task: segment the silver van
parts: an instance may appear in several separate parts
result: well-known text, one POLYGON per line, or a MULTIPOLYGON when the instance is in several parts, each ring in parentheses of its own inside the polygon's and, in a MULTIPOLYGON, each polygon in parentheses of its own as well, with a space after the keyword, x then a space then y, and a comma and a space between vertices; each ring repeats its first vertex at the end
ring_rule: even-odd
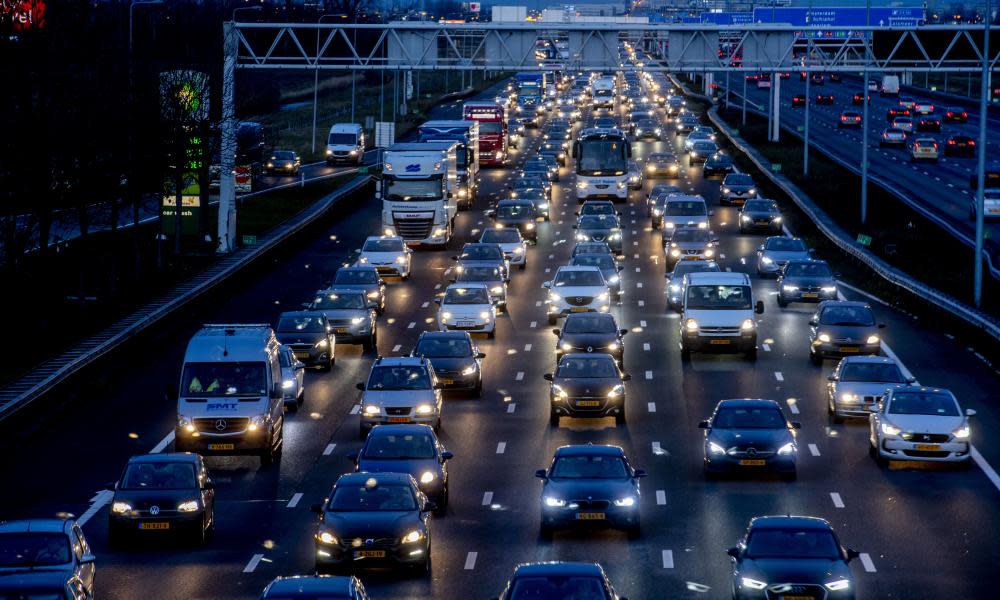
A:
POLYGON ((363 164, 366 144, 364 130, 359 124, 334 124, 329 131, 326 152, 326 161, 329 166, 337 162, 352 163, 358 165, 363 164))

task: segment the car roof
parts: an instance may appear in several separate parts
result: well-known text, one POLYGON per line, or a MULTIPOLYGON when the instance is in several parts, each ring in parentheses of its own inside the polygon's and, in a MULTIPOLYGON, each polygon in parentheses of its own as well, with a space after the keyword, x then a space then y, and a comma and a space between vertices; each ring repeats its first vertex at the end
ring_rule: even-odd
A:
POLYGON ((568 359, 592 359, 612 361, 617 365, 617 361, 611 354, 600 352, 596 352, 592 353, 588 352, 572 352, 561 355, 563 356, 559 360, 559 364, 561 364, 568 359))
POLYGON ((344 271, 375 271, 377 274, 377 269, 371 265, 352 265, 350 266, 344 266, 337 269, 337 272, 344 271))
POLYGON ((805 529, 828 530, 832 531, 832 525, 826 520, 818 517, 798 516, 761 516, 750 519, 750 528, 755 529, 805 529))
POLYGON ((360 289, 354 288, 332 287, 317 291, 317 294, 323 294, 334 293, 338 295, 364 295, 365 291, 360 289))
POLYGON ((40 532, 57 533, 64 532, 68 523, 73 522, 69 519, 49 518, 38 518, 34 519, 26 519, 0 522, 0 533, 31 532, 40 532))
POLYGON ((457 282, 449 285, 446 289, 459 288, 459 289, 476 288, 487 289, 487 284, 480 282, 472 281, 474 282, 457 282))
POLYGON ((619 446, 600 444, 580 444, 578 445, 567 445, 557 448, 553 457, 576 456, 591 456, 596 455, 625 457, 624 450, 619 446))
POLYGON ((854 356, 846 356, 841 359, 841 364, 858 363, 883 364, 888 364, 899 365, 895 360, 885 356, 869 355, 856 355, 854 356))
POLYGON ((735 285, 749 285, 750 282, 747 274, 739 272, 728 272, 723 271, 719 272, 700 272, 688 274, 690 284, 712 284, 735 285))
POLYGON ((128 464, 147 463, 163 463, 184 462, 194 464, 198 464, 198 454, 189 452, 173 452, 169 453, 143 454, 133 456, 129 459, 128 464))
POLYGON ((589 271, 600 272, 599 268, 595 266, 569 265, 565 265, 558 267, 557 272, 562 271, 589 271))
POLYGON ((375 479, 378 484, 407 484, 414 480, 411 475, 402 473, 386 472, 356 472, 354 473, 346 473, 340 476, 337 480, 336 485, 346 484, 347 485, 355 485, 364 484, 370 479, 375 479))
POLYGON ((798 258, 789 260, 787 264, 828 264, 826 260, 821 259, 805 258, 798 258))
POLYGON ((365 242, 376 240, 397 240, 403 243, 403 238, 399 236, 377 235, 375 236, 370 236, 366 237, 365 242))
POLYGON ((377 432, 377 435, 395 435, 418 434, 430 434, 433 438, 434 434, 433 428, 429 425, 423 424, 384 424, 373 428, 369 434, 369 437, 377 432))
POLYGON ((744 398, 740 399, 726 399, 718 401, 716 408, 729 407, 765 408, 770 407, 781 408, 780 404, 777 401, 768 399, 759 399, 744 398))
POLYGON ((524 563, 517 566, 514 573, 515 577, 523 576, 525 577, 536 576, 559 575, 579 575, 600 577, 604 577, 604 572, 601 566, 596 563, 569 562, 551 561, 553 562, 524 563))
POLYGON ((591 318, 589 319, 598 318, 602 318, 606 319, 615 320, 615 316, 609 313, 591 312, 585 313, 571 313, 566 316, 566 321, 574 319, 591 318))
POLYGON ((394 356, 392 357, 379 357, 376 361, 373 366, 424 366, 424 360, 420 357, 394 356))
POLYGON ((278 593, 287 594, 297 592, 308 594, 327 592, 346 595, 350 593, 354 577, 348 576, 288 576, 286 577, 276 577, 267 588, 268 593, 278 593))
MULTIPOLYGON (((298 311, 286 311, 279 314, 279 319, 297 317, 310 317, 325 318, 325 314, 321 311, 311 311, 302 310, 298 311)), ((322 290, 326 292, 331 290, 322 290)))

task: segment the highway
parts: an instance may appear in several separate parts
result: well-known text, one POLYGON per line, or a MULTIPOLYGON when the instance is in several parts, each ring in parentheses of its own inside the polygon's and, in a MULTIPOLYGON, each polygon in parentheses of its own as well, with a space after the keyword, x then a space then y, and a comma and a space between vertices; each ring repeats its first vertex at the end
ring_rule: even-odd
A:
MULTIPOLYGON (((952 135, 968 135, 978 142, 979 122, 978 106, 958 101, 949 105, 934 101, 935 115, 942 119, 941 132, 914 132, 914 136, 935 138, 940 142, 941 156, 937 163, 911 162, 906 147, 879 147, 882 131, 891 124, 885 119, 888 108, 897 104, 898 98, 872 93, 869 111, 869 147, 870 175, 885 182, 946 221, 971 240, 975 235, 975 221, 970 218, 970 207, 975 198, 974 189, 970 187, 970 178, 976 174, 977 161, 975 157, 959 157, 943 156, 946 139, 952 135), (944 108, 952 105, 961 106, 968 111, 968 123, 954 123, 943 120, 944 108)), ((863 131, 859 128, 839 128, 838 123, 843 110, 861 113, 864 106, 851 104, 854 94, 861 92, 861 79, 847 76, 842 83, 826 81, 825 85, 810 85, 810 144, 847 163, 860 167, 863 131), (814 97, 819 93, 834 95, 834 104, 817 104, 814 97)), ((780 120, 783 125, 802 134, 805 118, 805 107, 792 107, 792 97, 797 94, 805 94, 806 82, 800 81, 797 72, 791 78, 781 80, 780 120)), ((1000 155, 1000 121, 994 116, 987 116, 987 166, 1000 155)), ((1000 234, 1000 223, 987 220, 985 226, 990 238, 986 246, 994 266, 1000 268, 996 240, 1000 234)), ((747 86, 747 96, 766 116, 769 90, 758 89, 751 81, 747 86)), ((734 84, 731 89, 739 97, 743 86, 734 84)), ((915 93, 916 100, 928 100, 915 93)))
MULTIPOLYGON (((735 543, 751 517, 766 514, 806 514, 830 519, 843 542, 863 554, 852 565, 860 598, 989 598, 995 585, 989 578, 1000 556, 993 532, 1000 530, 1000 480, 988 465, 1000 465, 1000 443, 989 434, 1000 429, 1000 413, 992 402, 1000 375, 943 330, 872 301, 887 343, 921 383, 951 388, 964 407, 978 410, 972 436, 986 470, 904 465, 882 470, 868 457, 864 423, 830 424, 825 410, 825 385, 834 362, 812 367, 807 356, 809 305, 776 306, 773 280, 753 279, 755 291, 767 307, 760 321, 761 353, 756 363, 737 355, 701 356, 681 362, 677 314, 665 309, 663 247, 642 206, 652 180, 623 207, 625 299, 611 310, 630 332, 626 338, 627 425, 564 418, 558 429, 549 427, 548 384, 541 376, 553 368, 554 337, 546 323, 542 283, 567 261, 573 245, 574 174, 565 167, 553 191, 553 220, 539 224, 538 246, 530 247, 527 270, 512 275, 508 313, 501 315, 495 340, 476 339, 484 353, 485 390, 482 399, 447 397, 440 437, 455 457, 450 463, 451 499, 446 516, 433 518, 433 574, 421 578, 382 571, 358 573, 373 599, 461 599, 498 595, 516 563, 541 560, 600 561, 621 594, 630 598, 727 598, 730 593, 730 560, 724 551, 735 543), (538 538, 540 481, 534 477, 560 445, 586 442, 620 444, 636 466, 650 472, 642 482, 642 537, 634 541, 615 531, 560 532, 549 542, 538 538), (801 421, 798 481, 748 478, 707 482, 702 473, 703 434, 697 427, 721 398, 772 398, 783 404, 790 419, 801 421)), ((107 482, 115 480, 131 454, 170 451, 177 407, 161 393, 168 383, 176 383, 186 343, 203 322, 269 322, 311 297, 380 225, 380 205, 368 198, 345 210, 324 229, 291 244, 267 266, 216 299, 178 318, 177 324, 98 370, 87 390, 61 390, 47 399, 52 408, 38 421, 4 423, 0 447, 6 458, 0 470, 7 492, 0 497, 0 514, 4 519, 69 513, 86 519, 84 530, 97 557, 99 597, 113 599, 251 599, 275 576, 313 572, 315 517, 309 506, 322 500, 339 474, 354 468, 345 455, 359 448, 356 382, 364 380, 375 356, 356 347, 337 347, 337 364, 330 373, 308 372, 305 405, 286 417, 284 454, 279 466, 261 469, 256 458, 208 458, 216 488, 218 530, 204 549, 164 543, 111 551, 107 545, 107 482)), ((410 280, 390 284, 386 312, 379 319, 379 355, 408 353, 420 332, 434 326, 434 294, 446 284, 453 252, 418 250, 410 280)), ((699 168, 685 168, 677 186, 707 198, 721 246, 720 263, 727 270, 752 272, 753 253, 763 237, 738 234, 735 208, 718 206, 719 179, 705 180, 699 168)), ((478 206, 457 216, 458 242, 475 240, 487 222, 482 211, 504 191, 514 169, 483 169, 478 206)), ((682 153, 681 137, 633 144, 637 159, 656 151, 682 153)), ((817 140, 842 138, 817 126, 817 140)), ((530 154, 523 145, 513 156, 516 163, 530 154)))

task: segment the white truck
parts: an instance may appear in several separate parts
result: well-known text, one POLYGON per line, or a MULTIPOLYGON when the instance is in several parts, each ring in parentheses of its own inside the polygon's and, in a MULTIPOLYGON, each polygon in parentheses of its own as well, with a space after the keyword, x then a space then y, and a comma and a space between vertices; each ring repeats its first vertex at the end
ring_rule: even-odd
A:
POLYGON ((453 222, 458 209, 458 192, 459 184, 457 161, 458 142, 396 143, 384 151, 382 178, 376 182, 376 195, 382 202, 382 224, 385 235, 399 235, 409 245, 425 245, 446 247, 453 234, 453 222))
POLYGON ((591 86, 592 88, 593 105, 595 109, 604 108, 612 109, 614 105, 615 87, 615 78, 612 76, 601 76, 594 80, 591 86))
POLYGON ((900 84, 899 77, 895 75, 886 75, 882 77, 881 89, 880 91, 882 96, 898 96, 900 89, 900 84))

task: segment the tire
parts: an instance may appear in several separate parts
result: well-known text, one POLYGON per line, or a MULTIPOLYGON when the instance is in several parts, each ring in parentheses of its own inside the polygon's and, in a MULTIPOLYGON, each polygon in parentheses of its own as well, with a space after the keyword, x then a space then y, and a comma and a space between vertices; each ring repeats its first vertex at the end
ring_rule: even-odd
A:
POLYGON ((481 375, 477 384, 473 390, 473 396, 477 398, 482 398, 483 385, 481 375))
POLYGON ((260 458, 261 467, 272 467, 275 463, 280 462, 281 450, 276 450, 273 446, 273 439, 271 444, 268 449, 261 453, 260 458))
POLYGON ((197 547, 203 547, 206 543, 206 529, 203 518, 202 522, 198 524, 194 531, 191 532, 190 543, 197 547))
POLYGON ((880 455, 876 447, 869 445, 869 453, 875 462, 877 466, 881 468, 885 468, 889 466, 889 460, 880 455))
POLYGON ((797 478, 797 469, 787 473, 782 473, 782 479, 785 481, 795 481, 797 478))
POLYGON ((490 330, 487 334, 487 338, 490 339, 494 339, 496 335, 495 326, 494 329, 490 330))
POLYGON ((359 439, 363 441, 367 438, 367 436, 370 431, 371 430, 363 425, 362 424, 359 428, 359 439))
POLYGON ((823 362, 822 356, 815 352, 811 352, 809 357, 812 364, 817 366, 821 366, 823 362))
POLYGON ((552 326, 556 325, 557 321, 557 317, 553 315, 549 315, 548 318, 548 323, 551 327, 552 326))
POLYGON ((442 494, 441 499, 437 504, 437 509, 433 512, 434 516, 439 517, 445 515, 447 511, 448 501, 448 489, 446 483, 444 493, 442 494))
POLYGON ((524 271, 526 268, 526 261, 520 264, 518 268, 520 269, 518 270, 524 271))
POLYGON ((786 308, 789 304, 787 300, 786 300, 779 294, 776 299, 777 299, 777 304, 782 308, 786 308))
POLYGON ((323 372, 328 372, 331 370, 334 358, 330 360, 328 360, 325 364, 321 366, 320 370, 323 372))
POLYGON ((558 427, 559 423, 559 415, 554 411, 550 411, 550 416, 549 420, 550 426, 554 427, 558 427))
POLYGON ((691 350, 682 344, 681 347, 681 358, 683 362, 689 362, 691 359, 691 350))
POLYGON ((363 351, 370 352, 374 350, 377 346, 377 333, 373 330, 372 334, 370 335, 368 339, 363 342, 363 351))

